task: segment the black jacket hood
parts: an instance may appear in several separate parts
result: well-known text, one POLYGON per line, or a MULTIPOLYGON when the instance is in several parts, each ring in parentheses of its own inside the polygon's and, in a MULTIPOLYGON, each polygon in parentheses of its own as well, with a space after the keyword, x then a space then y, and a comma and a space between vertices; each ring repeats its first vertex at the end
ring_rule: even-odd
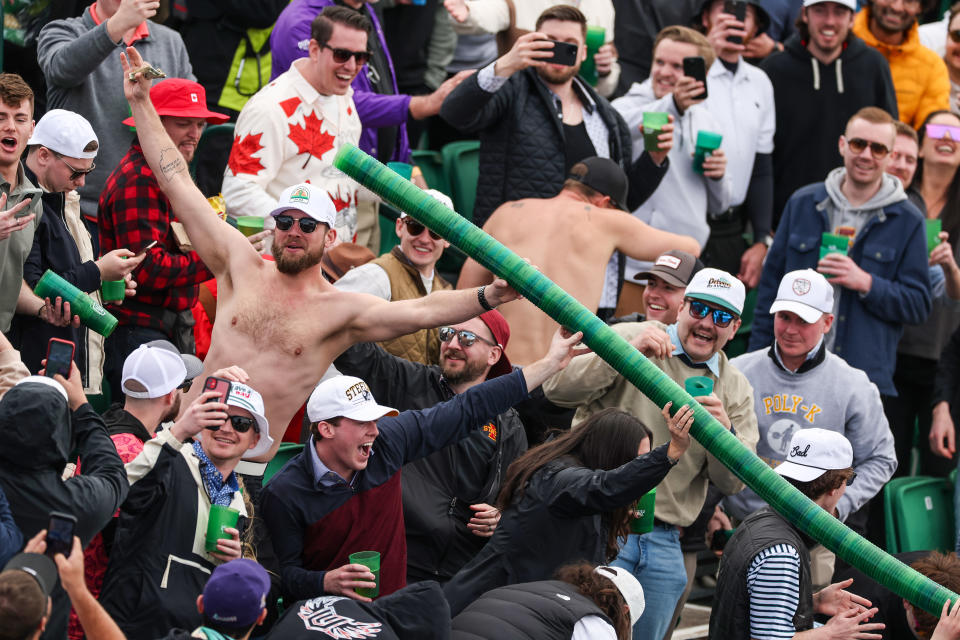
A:
POLYGON ((48 469, 62 471, 73 448, 72 436, 71 415, 67 402, 57 390, 37 382, 26 382, 12 387, 0 401, 0 459, 6 464, 33 470, 48 469))

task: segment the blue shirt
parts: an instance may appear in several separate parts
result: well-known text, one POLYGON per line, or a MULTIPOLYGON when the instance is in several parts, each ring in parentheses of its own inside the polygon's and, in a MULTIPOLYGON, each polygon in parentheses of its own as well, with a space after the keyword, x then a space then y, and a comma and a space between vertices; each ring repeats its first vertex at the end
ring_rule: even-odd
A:
POLYGON ((199 460, 199 468, 205 489, 209 497, 211 505, 230 506, 234 493, 239 490, 239 484, 235 472, 231 472, 225 480, 221 473, 206 455, 199 441, 193 441, 194 451, 199 460))
MULTIPOLYGON (((338 484, 344 484, 350 486, 354 486, 358 474, 354 473, 352 478, 349 482, 339 474, 329 469, 320 459, 316 451, 312 434, 306 447, 310 451, 314 481, 318 488, 323 487, 332 487, 338 484)), ((370 456, 372 456, 374 452, 371 446, 370 456)))

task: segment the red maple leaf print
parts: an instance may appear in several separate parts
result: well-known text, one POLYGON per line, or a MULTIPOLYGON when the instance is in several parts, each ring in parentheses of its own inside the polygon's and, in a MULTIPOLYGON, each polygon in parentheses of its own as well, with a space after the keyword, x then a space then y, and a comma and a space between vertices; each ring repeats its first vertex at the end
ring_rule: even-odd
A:
POLYGON ((231 151, 228 161, 228 165, 231 171, 236 175, 243 173, 255 175, 265 168, 262 164, 259 158, 254 158, 253 154, 258 152, 264 148, 260 143, 262 133, 245 135, 241 141, 241 136, 236 136, 231 151))
POLYGON ((331 199, 335 207, 335 210, 339 212, 340 211, 350 206, 350 198, 349 193, 346 200, 342 200, 337 196, 330 194, 331 199))
POLYGON ((305 167, 311 156, 321 159, 324 154, 333 148, 335 137, 320 130, 324 121, 312 113, 304 117, 304 126, 290 125, 288 138, 297 146, 297 154, 305 153, 309 154, 303 166, 305 167))
POLYGON ((292 116, 301 102, 299 97, 294 96, 286 100, 279 102, 279 104, 288 118, 292 116))

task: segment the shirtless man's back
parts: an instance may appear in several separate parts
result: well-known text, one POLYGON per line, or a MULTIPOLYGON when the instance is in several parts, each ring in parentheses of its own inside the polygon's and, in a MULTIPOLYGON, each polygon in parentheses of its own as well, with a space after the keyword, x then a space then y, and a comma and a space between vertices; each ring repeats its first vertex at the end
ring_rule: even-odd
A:
MULTIPOLYGON (((480 291, 440 291, 416 300, 388 302, 374 296, 339 291, 322 277, 319 262, 324 249, 336 243, 336 232, 322 220, 324 207, 333 207, 326 193, 305 184, 289 188, 275 214, 274 262, 264 261, 241 233, 217 217, 191 179, 186 164, 164 130, 149 97, 149 81, 138 75, 135 81, 124 81, 124 91, 137 122, 138 134, 145 155, 199 256, 215 275, 218 283, 217 316, 201 378, 220 368, 239 364, 250 376, 249 384, 263 394, 274 447, 256 462, 268 462, 275 454, 287 425, 337 355, 356 342, 382 341, 424 328, 457 323, 479 315, 484 310, 481 301, 492 307, 516 298, 516 292, 500 279, 480 291)), ((129 47, 122 61, 125 75, 144 64, 136 50, 129 47)), ((183 403, 186 408, 202 388, 195 384, 183 403)))
MULTIPOLYGON (((679 249, 699 256, 699 244, 692 238, 654 229, 621 210, 610 208, 610 196, 568 182, 558 196, 547 199, 527 199, 506 203, 495 210, 483 227, 486 232, 529 261, 554 282, 589 309, 596 312, 603 289, 606 267, 615 249, 633 258, 651 261, 667 250, 679 249)), ((499 309, 508 320, 512 335, 510 357, 513 363, 521 365, 537 360, 548 346, 558 324, 527 300, 518 300, 499 309)), ((457 285, 462 289, 491 282, 493 274, 471 259, 467 259, 457 285)))

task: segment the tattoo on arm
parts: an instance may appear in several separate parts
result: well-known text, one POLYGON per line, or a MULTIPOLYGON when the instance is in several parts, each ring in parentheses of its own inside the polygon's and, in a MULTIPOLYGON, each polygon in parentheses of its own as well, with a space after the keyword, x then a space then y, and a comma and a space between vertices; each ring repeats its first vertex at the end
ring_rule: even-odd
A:
POLYGON ((170 147, 162 150, 160 153, 160 166, 161 172, 165 178, 169 181, 177 174, 186 170, 186 166, 180 151, 174 147, 170 147))
POLYGON ((521 208, 525 205, 524 204, 523 202, 515 202, 511 204, 512 209, 513 208, 521 208))

